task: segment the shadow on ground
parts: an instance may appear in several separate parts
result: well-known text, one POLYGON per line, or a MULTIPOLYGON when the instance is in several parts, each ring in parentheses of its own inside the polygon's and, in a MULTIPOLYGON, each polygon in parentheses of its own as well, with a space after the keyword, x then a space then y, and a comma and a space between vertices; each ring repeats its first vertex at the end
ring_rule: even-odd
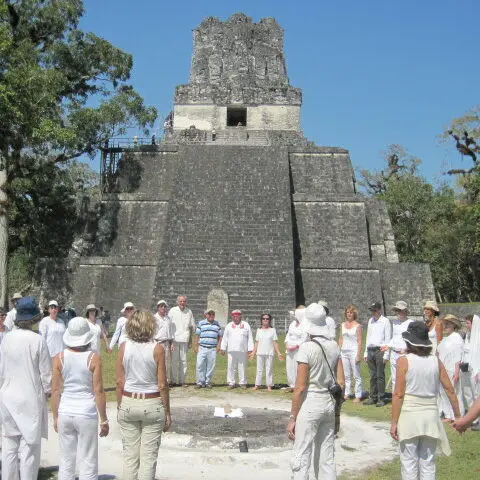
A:
MULTIPOLYGON (((40 468, 38 478, 38 480, 56 480, 58 477, 58 466, 52 466, 50 467, 40 468)), ((113 475, 103 474, 98 476, 98 480, 113 480, 117 478, 117 477, 113 475)))

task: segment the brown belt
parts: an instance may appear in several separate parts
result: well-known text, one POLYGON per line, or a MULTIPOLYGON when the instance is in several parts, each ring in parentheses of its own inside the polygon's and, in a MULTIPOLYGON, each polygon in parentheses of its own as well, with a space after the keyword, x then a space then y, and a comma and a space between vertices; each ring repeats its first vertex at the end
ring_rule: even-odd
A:
POLYGON ((160 397, 160 392, 149 393, 145 393, 131 392, 123 391, 123 396, 124 396, 136 399, 149 399, 156 398, 160 397))

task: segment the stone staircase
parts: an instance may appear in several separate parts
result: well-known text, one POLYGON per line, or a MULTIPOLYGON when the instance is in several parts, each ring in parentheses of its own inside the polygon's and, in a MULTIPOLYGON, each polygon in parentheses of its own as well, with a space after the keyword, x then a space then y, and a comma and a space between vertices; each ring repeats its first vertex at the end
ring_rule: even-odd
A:
POLYGON ((253 130, 248 130, 244 127, 232 127, 225 130, 218 131, 215 136, 215 140, 213 140, 211 132, 207 132, 207 139, 206 144, 211 145, 231 145, 254 146, 266 146, 270 145, 270 142, 267 131, 253 130))
POLYGON ((295 299, 290 193, 287 150, 282 148, 238 147, 217 149, 213 146, 191 147, 187 146, 182 156, 181 181, 173 188, 163 254, 159 260, 153 298, 169 298, 172 302, 178 294, 185 293, 196 318, 203 313, 209 290, 220 287, 229 295, 231 308, 239 308, 252 318, 263 310, 283 316, 293 307, 295 299))

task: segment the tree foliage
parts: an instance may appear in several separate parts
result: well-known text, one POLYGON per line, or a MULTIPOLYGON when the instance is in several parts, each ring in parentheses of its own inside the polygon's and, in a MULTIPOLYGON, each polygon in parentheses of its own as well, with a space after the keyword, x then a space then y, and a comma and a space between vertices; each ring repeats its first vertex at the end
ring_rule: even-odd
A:
MULTIPOLYGON (((2 231, 6 228, 5 217, 10 215, 13 248, 21 246, 37 254, 63 255, 65 242, 73 235, 70 226, 60 227, 74 207, 74 189, 60 166, 85 155, 93 157, 100 146, 109 138, 125 133, 129 126, 143 127, 146 135, 156 116, 156 110, 145 105, 141 97, 128 82, 132 65, 132 57, 95 34, 81 31, 78 27, 84 8, 82 0, 0 0, 0 184, 2 209, 0 213, 0 257, 8 255, 2 231), (31 235, 41 223, 52 235, 42 234, 37 238, 31 235), (32 210, 39 213, 35 219, 32 210), (22 228, 21 219, 25 222, 22 228)), ((5 299, 5 286, 1 284, 0 303, 5 299)), ((0 277, 6 276, 6 272, 0 271, 0 277)), ((5 267, 0 260, 0 270, 5 267)))

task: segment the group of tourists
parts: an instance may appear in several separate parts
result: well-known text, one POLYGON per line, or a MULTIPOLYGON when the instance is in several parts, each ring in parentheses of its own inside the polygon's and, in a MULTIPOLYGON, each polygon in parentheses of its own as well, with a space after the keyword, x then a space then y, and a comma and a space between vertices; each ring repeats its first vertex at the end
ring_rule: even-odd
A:
MULTIPOLYGON (((2 479, 36 479, 39 467, 41 438, 47 435, 47 400, 50 396, 54 428, 58 432, 60 451, 59 479, 73 480, 77 469, 81 480, 98 478, 98 438, 110 434, 99 349, 102 340, 108 353, 119 343, 116 365, 117 410, 124 451, 124 479, 154 479, 161 436, 171 425, 169 385, 184 385, 187 368, 187 350, 193 347, 196 354, 196 388, 211 388, 217 353, 227 356, 227 385, 230 390, 236 387, 247 388, 246 369, 248 358, 258 360, 253 391, 262 387, 264 377, 267 390, 273 390, 273 359, 284 360, 270 313, 261 314, 254 338, 250 324, 243 320, 241 310, 232 310, 230 322, 222 329, 211 309, 204 311, 205 318, 196 323, 184 295, 177 297, 177 305, 168 310, 167 301, 159 300, 156 314, 137 309, 131 301, 124 304, 113 335, 109 342, 95 305, 87 305, 84 316, 74 317, 66 325, 58 315, 59 306, 56 300, 48 301, 48 315, 43 318, 34 298, 14 295, 11 312, 0 311, 0 416, 2 427, 2 479), (39 321, 38 333, 31 328, 39 321)), ((292 478, 307 480, 312 464, 315 478, 336 479, 334 439, 339 427, 341 403, 346 400, 383 407, 389 399, 385 393, 385 365, 390 362, 393 395, 392 402, 391 437, 399 441, 402 479, 435 479, 435 451, 450 452, 441 418, 460 432, 475 424, 480 411, 480 317, 467 315, 465 325, 453 315, 441 316, 436 302, 425 302, 424 321, 409 320, 407 302, 397 301, 394 310, 396 318, 391 321, 384 316, 380 302, 371 303, 365 343, 357 308, 353 304, 346 307, 337 340, 335 321, 330 317, 327 302, 320 301, 295 310, 285 338, 285 353, 288 384, 293 393, 290 419, 287 428, 288 437, 293 441, 292 478), (360 366, 362 359, 367 362, 370 374, 370 393, 363 392, 360 366)))

